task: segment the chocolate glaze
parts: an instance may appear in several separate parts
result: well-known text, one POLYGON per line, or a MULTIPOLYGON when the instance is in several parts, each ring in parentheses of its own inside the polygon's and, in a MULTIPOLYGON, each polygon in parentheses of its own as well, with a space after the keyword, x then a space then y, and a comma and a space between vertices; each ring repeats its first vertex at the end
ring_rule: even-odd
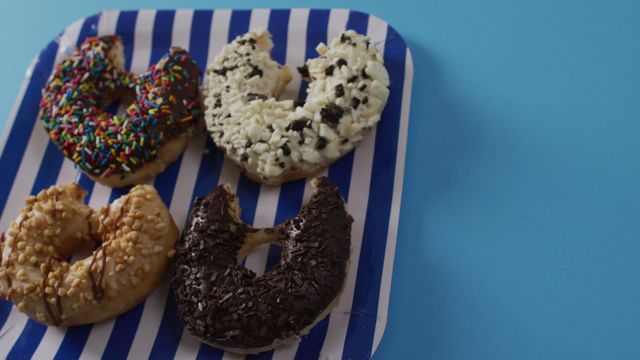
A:
POLYGON ((336 187, 325 177, 316 180, 317 189, 298 215, 271 229, 253 229, 235 219, 230 212, 234 196, 220 185, 204 198, 198 198, 190 215, 184 232, 177 245, 172 283, 180 316, 190 332, 209 343, 224 347, 249 349, 268 346, 277 341, 299 335, 302 330, 313 323, 316 319, 334 300, 341 291, 346 274, 346 266, 350 252, 350 234, 352 219, 346 210, 343 198, 336 187), (237 256, 246 239, 253 233, 260 233, 271 238, 283 247, 281 259, 272 271, 260 276, 237 263, 237 256))

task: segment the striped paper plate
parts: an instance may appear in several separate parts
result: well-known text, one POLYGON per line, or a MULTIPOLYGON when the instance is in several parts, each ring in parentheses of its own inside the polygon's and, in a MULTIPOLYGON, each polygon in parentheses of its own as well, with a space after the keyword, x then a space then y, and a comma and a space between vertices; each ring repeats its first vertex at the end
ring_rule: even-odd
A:
MULTIPOLYGON (((124 40, 127 69, 141 73, 174 45, 186 48, 203 68, 229 40, 253 28, 267 28, 273 35, 275 60, 294 68, 315 55, 318 42, 326 42, 347 28, 368 34, 383 56, 391 78, 389 101, 378 126, 359 147, 325 171, 341 189, 353 217, 352 255, 344 290, 338 306, 322 321, 296 343, 249 358, 300 359, 369 358, 381 340, 387 320, 388 303, 400 205, 413 69, 409 50, 400 35, 382 19, 360 12, 345 10, 268 10, 248 10, 106 11, 75 22, 45 48, 30 66, 3 134, 0 161, 0 229, 6 229, 19 212, 26 196, 54 184, 75 181, 88 191, 87 203, 97 209, 127 192, 98 185, 82 174, 56 149, 37 119, 41 91, 55 64, 63 59, 88 36, 119 34, 124 40)), ((63 329, 44 326, 30 320, 6 301, 0 301, 0 358, 95 358, 104 354, 109 358, 235 358, 239 357, 202 344, 183 330, 168 283, 164 281, 143 303, 114 319, 96 324, 63 329)), ((309 190, 308 180, 294 181, 275 188, 262 186, 247 179, 215 147, 204 131, 193 138, 184 154, 153 181, 179 226, 183 225, 195 197, 204 195, 218 183, 230 183, 240 198, 243 220, 257 227, 268 227, 296 214, 309 190)), ((266 246, 251 254, 245 264, 260 274, 270 269, 278 259, 278 249, 266 246)), ((304 93, 305 86, 295 71, 283 97, 295 98, 304 93)))

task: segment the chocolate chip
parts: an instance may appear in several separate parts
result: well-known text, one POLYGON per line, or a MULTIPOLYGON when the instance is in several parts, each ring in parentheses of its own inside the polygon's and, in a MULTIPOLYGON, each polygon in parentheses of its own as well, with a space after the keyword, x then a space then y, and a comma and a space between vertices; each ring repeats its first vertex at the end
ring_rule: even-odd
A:
POLYGON ((359 89, 360 91, 364 91, 367 87, 367 84, 364 84, 360 86, 359 89))
POLYGON ((362 104, 365 105, 367 104, 369 99, 368 98, 366 95, 362 100, 362 104))
POLYGON ((279 164, 278 164, 281 168, 285 168, 285 163, 283 162, 279 162, 279 164))
POLYGON ((366 72, 364 67, 361 72, 361 77, 362 75, 363 79, 370 79, 370 77, 366 72))
POLYGON ((348 83, 352 83, 357 81, 358 80, 358 76, 356 75, 352 76, 347 80, 348 83))
POLYGON ((254 65, 253 64, 252 69, 245 77, 247 79, 253 78, 255 76, 263 77, 263 72, 258 66, 254 65))
POLYGON ((339 84, 335 86, 335 93, 336 97, 340 97, 344 96, 345 92, 344 88, 342 84, 339 84))
POLYGON ((226 76, 226 72, 234 70, 238 67, 236 66, 227 67, 223 66, 222 68, 213 70, 214 73, 222 76, 226 76))
POLYGON ((341 58, 336 61, 336 64, 338 67, 347 66, 347 61, 344 59, 341 58))
POLYGON ((249 139, 246 141, 245 148, 250 148, 253 144, 251 140, 252 139, 249 139))
POLYGON ((305 103, 305 100, 294 100, 293 102, 294 108, 297 107, 303 107, 305 103))
POLYGON ((275 131, 274 130, 273 126, 271 124, 267 126, 267 129, 271 132, 275 131))
POLYGON ((248 159, 248 155, 245 153, 244 152, 241 156, 241 160, 242 162, 246 162, 248 159))
POLYGON ((341 33, 340 41, 341 43, 350 42, 351 42, 351 38, 348 36, 347 36, 343 33, 342 35, 341 33))
POLYGON ((328 66, 325 70, 325 75, 328 76, 332 76, 334 71, 335 66, 333 65, 328 66))
POLYGON ((257 93, 248 93, 246 97, 247 99, 247 101, 251 101, 259 99, 264 100, 266 100, 268 97, 266 95, 257 93))
POLYGON ((219 98, 217 98, 214 104, 214 109, 219 108, 222 106, 221 99, 219 98))
POLYGON ((360 104, 360 99, 355 97, 351 99, 351 106, 353 109, 357 109, 360 104))
POLYGON ((298 132, 302 132, 305 127, 307 127, 307 123, 310 119, 303 118, 302 119, 296 120, 290 123, 290 124, 286 129, 287 131, 292 130, 298 132))
POLYGON ((310 75, 309 72, 307 65, 305 63, 305 65, 298 67, 297 68, 298 71, 303 78, 309 78, 310 75))
POLYGON ((322 120, 331 125, 336 126, 339 122, 342 116, 343 116, 344 110, 339 106, 334 103, 330 103, 325 106, 320 112, 322 120))
POLYGON ((289 156, 291 153, 291 151, 288 145, 286 143, 282 145, 281 148, 285 156, 289 156))
POLYGON ((316 146, 316 149, 321 150, 325 148, 327 144, 327 139, 326 139, 320 135, 317 140, 316 146))

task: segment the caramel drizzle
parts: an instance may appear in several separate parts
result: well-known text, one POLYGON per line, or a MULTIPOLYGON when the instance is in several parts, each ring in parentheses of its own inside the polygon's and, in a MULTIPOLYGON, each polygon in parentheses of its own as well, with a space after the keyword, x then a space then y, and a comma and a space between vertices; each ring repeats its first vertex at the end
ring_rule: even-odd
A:
POLYGON ((65 271, 62 271, 54 288, 55 295, 55 299, 56 307, 58 311, 57 317, 53 312, 47 299, 47 295, 45 291, 47 285, 47 281, 50 273, 52 269, 52 261, 55 260, 62 263, 62 260, 54 256, 49 256, 46 263, 46 270, 41 281, 42 298, 46 309, 49 316, 52 320, 53 324, 57 326, 61 324, 62 320, 62 307, 61 298, 59 294, 59 290, 61 286, 65 273, 65 271))
MULTIPOLYGON (((92 285, 92 290, 96 299, 101 299, 104 295, 104 288, 103 284, 104 275, 106 268, 106 249, 109 243, 108 241, 100 246, 96 251, 90 263, 89 270, 89 275, 92 285), (99 278, 96 280, 93 275, 92 270, 95 264, 97 258, 99 253, 102 253, 101 267, 99 271, 99 278)), ((113 232, 115 232, 118 226, 118 224, 122 219, 124 215, 125 209, 129 202, 130 198, 131 197, 127 197, 124 204, 121 206, 119 214, 114 223, 113 232)), ((109 204, 106 217, 109 217, 111 211, 111 207, 109 204)))

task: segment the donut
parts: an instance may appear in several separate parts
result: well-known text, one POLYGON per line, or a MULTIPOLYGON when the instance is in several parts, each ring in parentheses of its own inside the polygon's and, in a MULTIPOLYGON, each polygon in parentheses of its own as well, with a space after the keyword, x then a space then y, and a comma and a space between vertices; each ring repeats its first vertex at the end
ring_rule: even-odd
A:
POLYGON ((95 180, 109 186, 119 187, 143 182, 163 171, 166 166, 177 159, 186 146, 202 113, 199 101, 199 82, 201 71, 184 49, 173 48, 155 64, 151 65, 146 73, 140 76, 124 71, 124 52, 121 40, 118 36, 88 37, 76 52, 68 59, 59 64, 46 85, 40 105, 39 117, 50 137, 57 147, 83 171, 95 180), (106 106, 118 99, 131 102, 123 115, 112 115, 106 110, 106 106))
POLYGON ((351 151, 377 123, 388 98, 389 77, 380 55, 368 38, 348 29, 328 45, 319 44, 317 50, 320 56, 309 60, 298 70, 309 84, 305 101, 277 100, 278 95, 291 78, 290 71, 270 58, 270 51, 273 45, 268 31, 252 31, 240 36, 225 46, 206 72, 204 91, 204 106, 207 129, 216 145, 245 172, 248 177, 269 185, 277 185, 283 182, 313 175, 351 151))
POLYGON ((7 232, 1 234, 0 257, 0 296, 13 302, 19 310, 40 323, 59 326, 70 326, 98 322, 117 315, 133 307, 148 295, 157 285, 163 276, 173 253, 178 234, 178 230, 170 214, 153 187, 148 185, 139 185, 132 188, 130 192, 97 212, 82 202, 86 194, 77 184, 70 183, 50 187, 29 198, 17 219, 11 223, 7 232), (94 243, 100 244, 89 257, 70 263, 68 260, 75 250, 94 243))
POLYGON ((339 190, 326 177, 312 180, 315 190, 309 201, 305 204, 298 215, 273 228, 255 229, 239 220, 240 209, 236 197, 231 193, 228 186, 220 185, 205 197, 197 199, 182 236, 177 245, 174 260, 174 272, 171 281, 179 314, 189 332, 208 344, 236 353, 249 354, 267 351, 307 333, 317 322, 324 318, 336 303, 344 283, 350 252, 351 219, 339 190), (278 243, 282 248, 281 259, 274 269, 261 276, 241 265, 242 260, 254 247, 266 243, 278 243))

